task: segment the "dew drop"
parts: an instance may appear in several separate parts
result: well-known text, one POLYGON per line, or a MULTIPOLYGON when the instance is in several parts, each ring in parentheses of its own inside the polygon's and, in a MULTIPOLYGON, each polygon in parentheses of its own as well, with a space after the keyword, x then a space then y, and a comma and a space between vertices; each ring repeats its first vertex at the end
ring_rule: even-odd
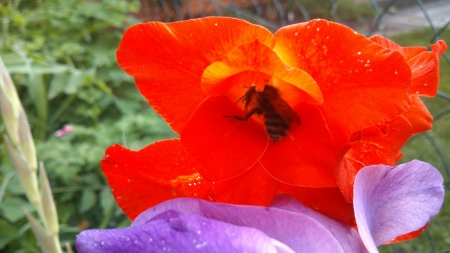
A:
POLYGON ((398 73, 396 70, 395 72, 396 76, 398 73))
POLYGON ((198 249, 203 247, 207 245, 207 242, 203 242, 202 244, 197 244, 196 247, 198 249))
POLYGON ((216 24, 215 22, 215 26, 218 26, 217 22, 216 24))
POLYGON ((298 36, 298 32, 295 32, 295 36, 298 36))
POLYGON ((320 31, 320 28, 315 29, 318 31, 320 31))
POLYGON ((361 52, 357 52, 358 55, 361 55, 361 52))

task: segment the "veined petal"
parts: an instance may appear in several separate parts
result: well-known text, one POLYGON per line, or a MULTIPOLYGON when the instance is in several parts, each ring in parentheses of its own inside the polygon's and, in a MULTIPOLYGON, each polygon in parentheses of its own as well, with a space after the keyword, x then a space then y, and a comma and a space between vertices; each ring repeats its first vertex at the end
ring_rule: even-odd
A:
POLYGON ((172 198, 184 197, 185 195, 182 189, 173 186, 172 181, 181 175, 188 175, 196 172, 195 168, 192 164, 188 156, 183 149, 180 141, 177 139, 154 143, 138 151, 132 151, 117 144, 110 147, 106 150, 106 154, 101 163, 103 171, 117 203, 130 219, 134 219, 136 216, 150 207, 172 198))
POLYGON ((321 89, 325 103, 319 107, 335 142, 340 146, 349 141, 352 133, 391 119, 409 107, 410 103, 409 89, 411 84, 411 70, 400 53, 386 49, 358 34, 349 28, 342 25, 324 20, 314 20, 309 22, 284 27, 275 33, 276 44, 274 49, 287 65, 304 70, 313 77, 321 89))
POLYGON ((438 170, 426 163, 416 160, 414 161, 400 165, 394 168, 382 165, 375 165, 366 167, 359 172, 355 179, 354 196, 354 201, 355 215, 359 232, 364 243, 369 252, 378 252, 377 246, 387 242, 399 236, 419 229, 428 223, 431 218, 437 214, 442 205, 444 196, 443 179, 438 170))
POLYGON ((382 46, 391 50, 397 51, 402 54, 406 61, 408 61, 422 52, 426 51, 426 47, 417 46, 409 47, 402 47, 400 46, 396 43, 386 38, 379 35, 375 35, 368 39, 382 46))
POLYGON ((240 175, 234 178, 222 181, 215 182, 212 186, 216 197, 215 201, 222 203, 267 206, 271 203, 278 190, 279 182, 266 173, 266 172, 258 161, 252 168, 240 175))
POLYGON ((260 160, 263 167, 267 172, 270 175, 281 182, 293 185, 311 187, 335 187, 336 183, 333 170, 336 157, 338 151, 331 138, 322 117, 320 112, 316 107, 305 104, 295 109, 300 117, 302 121, 300 126, 293 124, 286 137, 276 142, 270 142, 268 148, 260 160))
POLYGON ((273 47, 273 36, 267 29, 238 19, 222 17, 210 17, 166 24, 159 22, 151 22, 133 26, 126 31, 117 53, 118 65, 129 74, 135 77, 137 86, 141 92, 155 109, 171 126, 177 133, 181 132, 192 113, 207 96, 202 90, 200 84, 202 74, 205 68, 213 62, 222 60, 229 51, 236 46, 257 40, 268 47, 273 47))
MULTIPOLYGON (((181 213, 198 215, 207 218, 229 223, 236 225, 255 228, 263 232, 270 237, 286 245, 295 252, 338 252, 345 252, 346 245, 350 244, 353 245, 354 252, 363 252, 363 247, 358 235, 351 228, 343 229, 341 237, 336 237, 332 231, 343 228, 344 225, 331 219, 324 217, 319 219, 307 213, 303 213, 303 209, 297 207, 291 211, 273 207, 243 206, 222 204, 203 201, 195 199, 182 198, 165 202, 148 210, 137 217, 132 226, 140 226, 156 219, 169 210, 181 213)), ((302 206, 299 202, 297 205, 302 206)))
POLYGON ((411 68, 412 72, 412 80, 411 93, 413 94, 425 96, 432 97, 436 95, 438 90, 439 76, 439 56, 446 51, 447 47, 446 43, 441 40, 432 45, 432 52, 423 52, 414 57, 407 62, 411 68))
POLYGON ((231 100, 224 96, 210 97, 203 102, 196 110, 181 134, 181 139, 183 144, 187 151, 195 157, 195 162, 198 170, 203 177, 210 181, 216 181, 228 179, 235 177, 243 173, 252 167, 259 159, 267 147, 269 141, 268 136, 262 125, 252 119, 245 121, 240 121, 230 118, 224 117, 227 115, 242 115, 242 111, 231 100))

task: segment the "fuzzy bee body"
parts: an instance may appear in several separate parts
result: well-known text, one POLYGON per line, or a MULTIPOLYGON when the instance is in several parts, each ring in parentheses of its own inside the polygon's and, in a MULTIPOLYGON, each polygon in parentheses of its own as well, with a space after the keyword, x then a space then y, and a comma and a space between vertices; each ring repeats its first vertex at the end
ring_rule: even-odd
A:
POLYGON ((263 92, 257 92, 254 86, 250 87, 249 89, 242 98, 237 101, 242 101, 245 105, 246 114, 244 117, 238 116, 224 116, 226 117, 233 118, 237 120, 245 121, 254 114, 263 115, 264 119, 264 123, 267 133, 271 139, 275 142, 279 140, 285 136, 290 128, 293 122, 300 124, 300 119, 296 112, 282 99, 277 88, 270 85, 265 85, 263 92))

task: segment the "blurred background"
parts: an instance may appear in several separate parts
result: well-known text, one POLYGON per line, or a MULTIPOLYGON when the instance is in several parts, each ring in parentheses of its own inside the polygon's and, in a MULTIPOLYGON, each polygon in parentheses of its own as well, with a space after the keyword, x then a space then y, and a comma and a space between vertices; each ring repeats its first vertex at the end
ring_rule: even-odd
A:
MULTIPOLYGON (((133 24, 149 21, 162 21, 167 22, 214 15, 237 17, 264 26, 274 32, 282 26, 305 21, 315 18, 322 18, 342 23, 367 36, 381 34, 394 40, 402 46, 428 46, 440 38, 450 44, 450 0, 202 0, 0 0, 0 55, 13 79, 28 116, 37 147, 38 159, 44 161, 56 201, 61 229, 60 237, 62 244, 68 242, 73 245, 77 234, 84 229, 128 226, 130 222, 116 205, 101 171, 99 162, 108 146, 119 143, 132 149, 139 149, 157 140, 177 137, 167 125, 148 105, 134 85, 133 79, 127 75, 116 65, 115 52, 124 30, 133 24), (73 126, 73 131, 56 132, 61 129, 71 130, 67 125, 73 126)), ((432 99, 423 99, 435 118, 432 131, 412 137, 403 150, 404 154, 402 162, 419 159, 430 163, 439 169, 444 176, 447 196, 440 214, 432 220, 426 231, 417 240, 381 247, 381 252, 450 252, 450 56, 447 52, 441 58, 441 78, 439 95, 432 99)), ((22 210, 34 211, 32 207, 26 200, 2 139, 0 139, 0 252, 41 252, 22 210)), ((0 136, 5 134, 4 122, 0 122, 0 136)))

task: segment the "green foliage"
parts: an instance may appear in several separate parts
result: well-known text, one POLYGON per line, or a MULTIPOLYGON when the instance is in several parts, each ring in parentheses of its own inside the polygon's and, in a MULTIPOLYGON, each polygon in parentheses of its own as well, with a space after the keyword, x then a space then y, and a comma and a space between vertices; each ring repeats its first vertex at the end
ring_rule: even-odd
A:
MULTIPOLYGON (((176 137, 165 122, 150 109, 135 87, 133 79, 127 75, 116 65, 115 52, 125 29, 137 22, 132 13, 139 11, 139 1, 106 0, 102 1, 57 0, 13 0, 0 3, 0 54, 13 78, 28 116, 36 143, 39 160, 44 161, 53 190, 61 227, 61 243, 67 241, 74 245, 75 236, 81 229, 129 226, 130 222, 116 205, 100 167, 100 161, 107 147, 115 143, 138 149, 159 139, 176 137), (58 138, 53 133, 68 123, 75 127, 72 133, 58 138)), ((34 211, 27 202, 9 159, 5 147, 1 144, 0 149, 0 252, 40 252, 22 210, 34 211)), ((0 133, 4 134, 4 129, 0 123, 0 133)))

